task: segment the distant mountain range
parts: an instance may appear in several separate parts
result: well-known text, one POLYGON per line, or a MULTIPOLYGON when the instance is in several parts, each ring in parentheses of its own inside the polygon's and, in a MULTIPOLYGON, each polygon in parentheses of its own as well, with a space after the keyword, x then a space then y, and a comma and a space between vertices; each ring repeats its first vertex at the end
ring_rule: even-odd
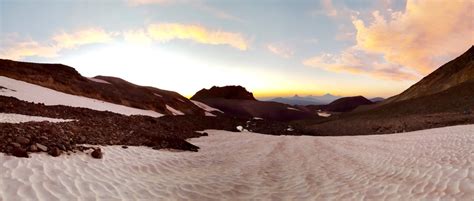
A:
MULTIPOLYGON (((336 96, 329 93, 327 93, 327 94, 319 96, 315 96, 311 95, 307 96, 303 96, 295 95, 291 97, 279 97, 267 100, 270 101, 277 102, 286 104, 291 105, 299 105, 303 106, 314 105, 326 105, 344 97, 340 96, 336 96)), ((374 103, 380 102, 385 100, 384 98, 380 97, 370 98, 369 100, 374 103)))
POLYGON ((376 97, 374 98, 368 99, 374 103, 381 102, 385 100, 385 98, 380 97, 376 97))
POLYGON ((312 96, 314 95, 306 96, 300 96, 296 95, 292 97, 279 97, 268 100, 270 101, 282 103, 290 105, 304 105, 302 106, 311 105, 323 105, 328 104, 340 98, 343 98, 340 96, 335 96, 329 93, 321 96, 312 96))

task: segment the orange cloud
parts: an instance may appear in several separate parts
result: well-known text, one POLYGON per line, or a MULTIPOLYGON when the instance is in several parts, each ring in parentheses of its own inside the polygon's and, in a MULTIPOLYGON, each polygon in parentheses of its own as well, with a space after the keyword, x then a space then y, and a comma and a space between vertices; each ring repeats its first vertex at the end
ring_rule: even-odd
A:
POLYGON ((268 50, 274 54, 275 54, 281 57, 285 58, 289 58, 293 56, 294 52, 290 48, 283 46, 285 45, 277 44, 268 44, 267 47, 268 50))
POLYGON ((69 49, 88 44, 104 43, 108 42, 112 40, 112 35, 106 32, 101 29, 93 28, 82 30, 72 33, 68 33, 64 32, 57 34, 52 37, 52 42, 48 43, 40 43, 31 39, 23 40, 17 37, 9 38, 6 43, 2 43, 2 47, 0 49, 0 57, 18 60, 27 57, 31 56, 46 57, 57 57, 59 52, 65 49, 69 49))
POLYGON ((386 15, 391 16, 388 20, 378 11, 373 12, 373 20, 367 25, 360 19, 354 16, 353 23, 357 32, 356 38, 358 47, 367 52, 383 54, 385 59, 392 63, 401 65, 412 69, 423 74, 427 74, 437 67, 459 55, 470 47, 474 42, 474 24, 473 17, 474 3, 470 1, 455 0, 451 1, 437 0, 424 1, 416 0, 407 0, 405 11, 401 12, 393 12, 389 10, 386 15))
POLYGON ((31 56, 52 57, 56 57, 59 50, 57 47, 48 45, 42 45, 32 40, 29 40, 25 41, 19 42, 9 45, 9 47, 5 49, 1 48, 0 51, 0 58, 6 58, 14 60, 18 60, 25 57, 31 56))
POLYGON ((95 28, 88 28, 90 29, 81 30, 74 33, 69 33, 63 32, 59 34, 53 36, 52 39, 56 42, 56 46, 60 48, 74 48, 78 46, 89 44, 101 43, 105 43, 110 41, 112 40, 112 36, 108 33, 101 29, 95 28))
POLYGON ((207 28, 197 25, 191 25, 172 23, 163 23, 161 24, 157 24, 149 25, 147 31, 148 35, 153 39, 159 41, 165 42, 176 39, 191 40, 199 43, 215 45, 228 45, 232 47, 236 48, 240 50, 248 50, 249 45, 246 39, 239 33, 228 32, 212 30, 208 30, 207 28))
POLYGON ((380 55, 368 53, 359 49, 356 47, 352 47, 343 51, 340 55, 324 54, 312 57, 303 61, 303 64, 307 66, 324 69, 324 70, 334 72, 339 72, 356 74, 372 76, 372 77, 393 80, 409 80, 416 79, 417 76, 403 68, 402 66, 386 62, 380 55))

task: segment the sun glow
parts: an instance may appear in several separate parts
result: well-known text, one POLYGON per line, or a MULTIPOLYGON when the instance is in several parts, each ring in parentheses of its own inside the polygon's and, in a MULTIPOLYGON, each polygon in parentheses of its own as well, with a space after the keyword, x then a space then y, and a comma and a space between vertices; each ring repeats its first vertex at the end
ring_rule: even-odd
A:
POLYGON ((121 43, 115 43, 92 48, 84 52, 56 61, 77 68, 79 72, 85 76, 107 75, 109 76, 124 77, 129 81, 141 85, 154 86, 163 89, 175 91, 185 96, 189 97, 202 88, 208 88, 215 85, 219 86, 230 85, 241 85, 247 87, 248 90, 266 91, 265 93, 281 90, 274 87, 285 87, 280 83, 284 82, 289 83, 283 75, 252 69, 233 66, 216 64, 202 59, 165 49, 158 46, 143 44, 121 43))

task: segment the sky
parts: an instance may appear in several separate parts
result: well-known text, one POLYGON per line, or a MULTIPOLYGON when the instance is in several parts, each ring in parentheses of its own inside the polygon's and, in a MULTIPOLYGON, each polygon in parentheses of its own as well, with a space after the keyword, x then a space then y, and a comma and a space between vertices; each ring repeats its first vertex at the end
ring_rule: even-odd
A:
POLYGON ((343 96, 389 97, 398 94, 443 64, 457 57, 474 44, 474 3, 470 0, 298 0, 291 1, 275 0, 46 0, 0 0, 0 58, 22 61, 52 63, 60 63, 74 67, 84 76, 91 77, 98 75, 116 76, 137 84, 175 91, 189 97, 202 88, 209 88, 213 86, 240 85, 253 92, 256 97, 262 99, 281 96, 333 94, 343 96))

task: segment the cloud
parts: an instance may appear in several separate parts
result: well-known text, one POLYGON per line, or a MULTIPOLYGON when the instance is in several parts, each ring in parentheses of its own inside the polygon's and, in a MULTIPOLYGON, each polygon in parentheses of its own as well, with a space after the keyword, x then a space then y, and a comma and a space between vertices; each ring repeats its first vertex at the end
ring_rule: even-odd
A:
MULTIPOLYGON (((348 48, 336 55, 322 54, 314 56, 303 61, 303 65, 325 69, 329 71, 368 75, 376 78, 398 80, 411 80, 416 79, 431 72, 436 68, 461 54, 474 44, 474 21, 470 20, 474 9, 474 5, 468 1, 452 1, 448 2, 440 0, 421 1, 415 0, 408 0, 404 11, 394 11, 390 9, 385 9, 384 13, 377 11, 372 12, 372 19, 367 23, 360 19, 357 14, 353 12, 352 23, 355 29, 355 35, 349 33, 336 35, 336 40, 348 40, 351 36, 355 38, 355 45, 348 48)), ((390 1, 386 1, 386 5, 390 5, 390 1)))
POLYGON ((12 59, 17 60, 27 57, 33 56, 44 57, 49 58, 58 56, 59 52, 65 49, 70 49, 89 44, 93 44, 110 42, 113 37, 111 34, 107 33, 101 29, 95 28, 89 28, 72 33, 68 33, 64 32, 57 34, 52 37, 52 42, 46 43, 40 43, 31 39, 22 39, 17 36, 10 35, 10 38, 2 39, 6 41, 2 41, 0 49, 0 57, 12 59))
POLYGON ((240 50, 247 50, 249 46, 248 41, 239 33, 228 32, 217 30, 210 30, 205 27, 198 25, 193 25, 173 23, 161 23, 159 24, 153 24, 148 26, 147 32, 150 37, 155 40, 163 42, 166 42, 177 39, 187 40, 191 40, 199 43, 215 45, 227 45, 236 48, 240 50))
POLYGON ((326 15, 329 16, 333 17, 338 15, 338 11, 335 8, 332 2, 332 0, 321 0, 321 4, 324 10, 326 15))
POLYGON ((38 56, 50 58, 52 57, 56 57, 58 53, 59 49, 57 47, 49 45, 42 45, 30 39, 24 41, 7 44, 3 43, 2 44, 3 47, 0 48, 0 58, 6 58, 16 60, 18 60, 25 57, 34 56, 38 56), (7 48, 4 47, 9 47, 7 48))
POLYGON ((404 11, 398 12, 388 11, 382 15, 379 10, 372 13, 373 19, 368 25, 362 20, 356 17, 352 20, 357 33, 356 38, 358 47, 367 52, 383 54, 385 59, 389 62, 407 67, 423 74, 427 74, 437 67, 459 55, 470 47, 474 42, 474 24, 472 11, 474 10, 474 4, 470 1, 465 1, 457 0, 448 2, 441 0, 419 1, 421 0, 408 0, 404 11))
POLYGON ((84 45, 91 44, 102 43, 106 43, 112 41, 112 35, 106 32, 102 29, 96 28, 90 28, 82 30, 72 33, 68 33, 64 32, 55 35, 51 38, 56 42, 56 46, 62 49, 66 49, 73 48, 84 45))
POLYGON ((325 54, 318 55, 307 59, 303 61, 303 64, 307 66, 324 69, 326 71, 347 73, 365 75, 371 76, 377 78, 392 80, 409 80, 416 79, 417 75, 414 74, 401 66, 387 62, 382 58, 380 54, 368 53, 355 46, 346 49, 337 55, 325 54))
POLYGON ((293 50, 281 44, 268 44, 267 46, 267 50, 274 54, 284 58, 288 58, 292 57, 294 53, 293 50))

